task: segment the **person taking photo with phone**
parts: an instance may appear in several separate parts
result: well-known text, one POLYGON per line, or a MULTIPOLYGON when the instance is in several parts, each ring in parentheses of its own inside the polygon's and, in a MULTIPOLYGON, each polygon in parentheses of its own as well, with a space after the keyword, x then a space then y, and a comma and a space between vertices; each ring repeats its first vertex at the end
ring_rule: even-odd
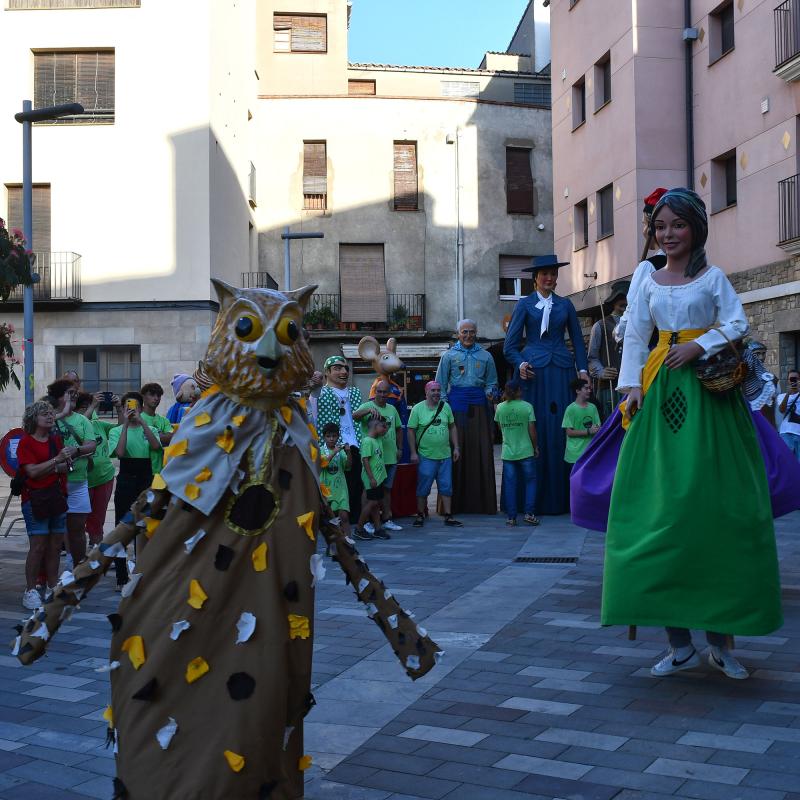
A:
POLYGON ((779 431, 781 438, 787 445, 796 457, 800 461, 800 371, 793 369, 788 372, 788 391, 780 395, 777 400, 778 410, 783 417, 780 426, 779 431))

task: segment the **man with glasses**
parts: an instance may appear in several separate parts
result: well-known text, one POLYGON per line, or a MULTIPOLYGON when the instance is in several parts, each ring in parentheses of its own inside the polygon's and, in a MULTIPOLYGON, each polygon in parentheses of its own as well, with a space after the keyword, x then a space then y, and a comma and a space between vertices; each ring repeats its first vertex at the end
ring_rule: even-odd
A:
POLYGON ((477 343, 477 325, 472 319, 463 319, 457 325, 458 342, 442 356, 436 375, 436 382, 440 384, 454 415, 461 457, 453 465, 453 513, 496 514, 497 505, 493 451, 493 413, 490 413, 489 399, 497 387, 497 372, 492 356, 477 343))
POLYGON ((778 410, 783 417, 779 431, 781 437, 796 457, 800 461, 800 371, 793 369, 788 372, 788 391, 777 398, 778 410))

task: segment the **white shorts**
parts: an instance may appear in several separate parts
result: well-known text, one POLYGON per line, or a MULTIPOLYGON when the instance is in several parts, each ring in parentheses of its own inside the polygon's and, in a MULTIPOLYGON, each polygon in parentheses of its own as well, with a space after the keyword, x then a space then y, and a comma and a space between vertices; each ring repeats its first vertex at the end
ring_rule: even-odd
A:
POLYGON ((67 480, 67 488, 68 514, 90 514, 91 508, 88 486, 88 480, 80 481, 71 481, 67 480))

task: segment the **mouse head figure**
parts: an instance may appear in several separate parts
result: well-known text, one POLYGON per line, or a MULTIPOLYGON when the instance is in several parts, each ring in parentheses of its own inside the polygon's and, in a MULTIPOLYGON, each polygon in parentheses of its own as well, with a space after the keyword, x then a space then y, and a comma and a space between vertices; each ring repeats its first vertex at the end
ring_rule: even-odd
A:
POLYGON ((363 338, 359 341, 358 348, 359 356, 364 360, 370 362, 378 376, 390 378, 392 374, 405 369, 404 365, 396 353, 396 340, 392 338, 388 339, 385 352, 381 352, 381 347, 374 337, 368 336, 363 338))

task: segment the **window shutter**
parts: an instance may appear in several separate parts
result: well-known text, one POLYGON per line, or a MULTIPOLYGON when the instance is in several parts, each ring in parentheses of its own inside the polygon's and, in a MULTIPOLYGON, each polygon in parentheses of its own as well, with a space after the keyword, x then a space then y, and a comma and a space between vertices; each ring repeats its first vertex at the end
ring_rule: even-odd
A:
POLYGON ((515 256, 501 255, 499 258, 499 278, 514 279, 520 278, 526 280, 531 278, 531 272, 523 272, 523 269, 531 267, 532 261, 532 256, 515 256))
POLYGON ((114 111, 114 53, 108 52, 98 52, 96 53, 76 53, 76 98, 84 107, 86 112, 106 116, 114 111))
POLYGON ((341 302, 341 322, 387 322, 387 298, 385 278, 384 248, 383 244, 371 245, 346 245, 342 244, 339 253, 341 302))
POLYGON ((274 47, 274 52, 327 52, 327 17, 323 15, 282 15, 277 14, 273 15, 274 47))
POLYGON ((507 213, 526 214, 534 214, 534 188, 531 168, 530 149, 526 148, 512 148, 508 147, 506 153, 507 213))
MULTIPOLYGON (((33 208, 32 220, 33 248, 37 252, 50 252, 51 244, 50 185, 35 185, 32 190, 33 208)), ((18 228, 23 230, 23 194, 21 186, 8 186, 8 228, 18 228)))
POLYGON ((394 142, 394 209, 399 210, 418 210, 418 180, 416 142, 394 142))
POLYGON ((326 142, 304 142, 304 159, 303 190, 304 194, 327 194, 326 142))
POLYGON ((352 96, 374 96, 376 93, 376 84, 375 80, 348 80, 348 94, 352 96))
MULTIPOLYGON (((85 112, 79 119, 113 120, 115 101, 115 53, 111 51, 34 53, 35 108, 79 101, 84 106, 85 112)), ((58 120, 63 123, 74 118, 58 120)))

